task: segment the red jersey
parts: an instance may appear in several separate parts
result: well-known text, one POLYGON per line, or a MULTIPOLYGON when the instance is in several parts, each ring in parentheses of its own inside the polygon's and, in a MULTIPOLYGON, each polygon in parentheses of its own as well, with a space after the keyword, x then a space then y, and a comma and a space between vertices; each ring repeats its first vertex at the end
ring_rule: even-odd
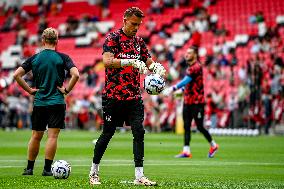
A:
MULTIPOLYGON (((120 100, 130 100, 137 99, 141 98, 140 85, 140 75, 138 69, 134 68, 131 66, 127 66, 120 68, 105 68, 105 85, 103 91, 103 97, 105 97, 120 100)), ((145 43, 143 39, 137 36, 129 37, 125 35, 122 29, 120 29, 107 35, 105 42, 103 46, 103 52, 109 52, 113 53, 115 58, 122 59, 138 59, 144 62, 146 62, 148 58, 151 58, 145 43)))
POLYGON ((184 104, 190 105, 193 104, 205 104, 204 92, 203 75, 202 64, 201 66, 200 62, 195 62, 195 63, 191 65, 187 68, 186 73, 187 74, 192 78, 192 81, 188 83, 185 87, 184 96, 184 104))

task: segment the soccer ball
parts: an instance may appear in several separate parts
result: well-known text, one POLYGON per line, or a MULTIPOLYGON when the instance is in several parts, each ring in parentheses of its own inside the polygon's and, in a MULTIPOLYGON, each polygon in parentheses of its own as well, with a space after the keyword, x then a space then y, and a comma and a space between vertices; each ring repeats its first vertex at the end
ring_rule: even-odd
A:
POLYGON ((164 90, 165 86, 165 82, 163 78, 160 75, 156 74, 150 74, 146 76, 144 80, 144 88, 148 94, 153 95, 157 95, 164 90))
POLYGON ((54 162, 51 168, 52 173, 54 177, 54 178, 59 179, 67 179, 69 176, 71 172, 71 166, 67 161, 63 160, 58 160, 54 162))

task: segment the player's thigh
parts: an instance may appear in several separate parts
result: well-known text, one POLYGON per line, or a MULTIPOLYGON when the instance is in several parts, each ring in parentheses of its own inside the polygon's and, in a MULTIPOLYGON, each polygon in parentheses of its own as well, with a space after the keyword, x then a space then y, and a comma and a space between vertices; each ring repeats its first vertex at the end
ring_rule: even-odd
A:
POLYGON ((123 107, 121 107, 119 102, 116 100, 111 99, 107 99, 103 98, 102 102, 103 110, 104 129, 104 130, 110 128, 108 129, 112 129, 118 127, 122 127, 124 119, 123 120, 122 114, 126 112, 124 110, 123 112, 123 107))
POLYGON ((201 127, 203 127, 204 115, 204 105, 202 104, 196 104, 196 106, 195 104, 193 108, 194 116, 193 114, 195 122, 198 128, 201 127))
POLYGON ((191 105, 188 105, 184 104, 183 107, 183 113, 184 129, 186 130, 190 130, 193 117, 193 110, 191 105))
POLYGON ((47 109, 45 106, 34 106, 33 109, 31 118, 32 124, 32 130, 39 131, 45 131, 46 129, 48 118, 49 117, 47 109))
POLYGON ((129 101, 128 109, 127 111, 129 112, 128 117, 128 121, 133 131, 137 130, 138 131, 144 131, 143 125, 144 117, 144 105, 142 99, 137 99, 139 100, 134 100, 130 102, 129 101))
POLYGON ((64 129, 65 127, 65 123, 66 105, 64 104, 59 104, 57 105, 52 105, 47 107, 48 109, 49 114, 48 121, 48 128, 55 128, 64 129))
POLYGON ((134 100, 130 101, 128 107, 127 111, 129 112, 127 118, 129 123, 131 127, 132 133, 135 140, 144 140, 144 138, 145 130, 143 126, 144 116, 144 105, 142 99, 137 99, 139 100, 134 100))

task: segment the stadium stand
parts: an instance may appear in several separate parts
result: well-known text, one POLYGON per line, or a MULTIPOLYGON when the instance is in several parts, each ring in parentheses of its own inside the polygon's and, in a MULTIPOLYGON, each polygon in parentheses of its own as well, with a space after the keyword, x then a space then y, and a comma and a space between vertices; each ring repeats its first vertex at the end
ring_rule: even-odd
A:
MULTIPOLYGON (((61 36, 58 50, 69 54, 83 74, 82 79, 70 97, 69 114, 78 118, 69 118, 71 127, 76 127, 78 121, 86 124, 85 128, 88 128, 88 118, 84 117, 87 108, 82 105, 86 99, 93 104, 87 117, 95 117, 96 125, 101 124, 100 113, 100 108, 97 104, 104 79, 104 69, 101 61, 102 45, 106 33, 120 27, 122 17, 125 7, 136 6, 140 7, 146 14, 144 22, 139 31, 139 35, 143 37, 152 51, 152 55, 169 70, 168 83, 174 83, 184 75, 184 68, 183 53, 191 45, 198 45, 200 58, 205 64, 204 72, 205 76, 206 97, 211 95, 212 100, 207 102, 206 124, 210 127, 231 128, 260 128, 271 127, 270 120, 273 126, 283 124, 284 100, 283 94, 284 78, 283 64, 284 52, 283 40, 284 36, 283 20, 284 6, 284 1, 278 0, 271 1, 261 0, 218 0, 214 1, 192 0, 189 4, 164 6, 155 14, 150 0, 138 1, 117 0, 110 3, 108 8, 109 14, 105 15, 101 6, 83 1, 63 1, 48 11, 41 11, 41 5, 25 5, 19 10, 10 9, 6 12, 2 6, 0 19, 1 33, 0 31, 1 73, 0 90, 6 91, 0 94, 3 103, 7 95, 19 92, 15 84, 8 81, 12 80, 8 74, 27 57, 38 50, 38 34, 41 28, 46 26, 58 28, 61 36), (2 29, 10 18, 13 22, 8 31, 2 29), (17 23, 24 28, 16 27, 17 23), (271 112, 269 107, 273 107, 271 112)), ((164 107, 173 107, 175 100, 157 96, 153 97, 144 96, 150 100, 145 101, 146 113, 145 124, 152 128, 160 117, 160 130, 172 130, 175 125, 175 114, 173 110, 164 107), (151 112, 152 107, 156 107, 157 112, 151 112)))

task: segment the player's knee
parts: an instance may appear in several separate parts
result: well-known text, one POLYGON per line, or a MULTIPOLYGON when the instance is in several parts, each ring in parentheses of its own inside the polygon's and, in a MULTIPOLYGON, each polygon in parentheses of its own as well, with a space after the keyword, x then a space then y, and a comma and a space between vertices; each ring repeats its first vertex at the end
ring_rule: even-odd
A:
POLYGON ((115 132, 115 130, 113 131, 114 130, 110 130, 106 131, 103 131, 102 136, 102 137, 107 139, 111 139, 115 132))
POLYGON ((139 129, 135 129, 134 128, 133 133, 134 140, 144 140, 145 131, 143 127, 139 129))
POLYGON ((116 129, 116 127, 112 125, 105 125, 103 129, 102 134, 107 134, 110 135, 108 134, 113 135, 115 133, 116 129))
POLYGON ((41 141, 42 137, 42 136, 37 135, 33 135, 32 138, 32 139, 37 141, 41 141))
POLYGON ((184 131, 186 132, 190 132, 191 130, 191 128, 189 127, 184 127, 184 131))
POLYGON ((197 129, 201 132, 202 132, 206 129, 202 126, 197 126, 197 129))
POLYGON ((59 135, 60 130, 55 130, 53 131, 49 131, 48 134, 48 139, 57 139, 59 135))

